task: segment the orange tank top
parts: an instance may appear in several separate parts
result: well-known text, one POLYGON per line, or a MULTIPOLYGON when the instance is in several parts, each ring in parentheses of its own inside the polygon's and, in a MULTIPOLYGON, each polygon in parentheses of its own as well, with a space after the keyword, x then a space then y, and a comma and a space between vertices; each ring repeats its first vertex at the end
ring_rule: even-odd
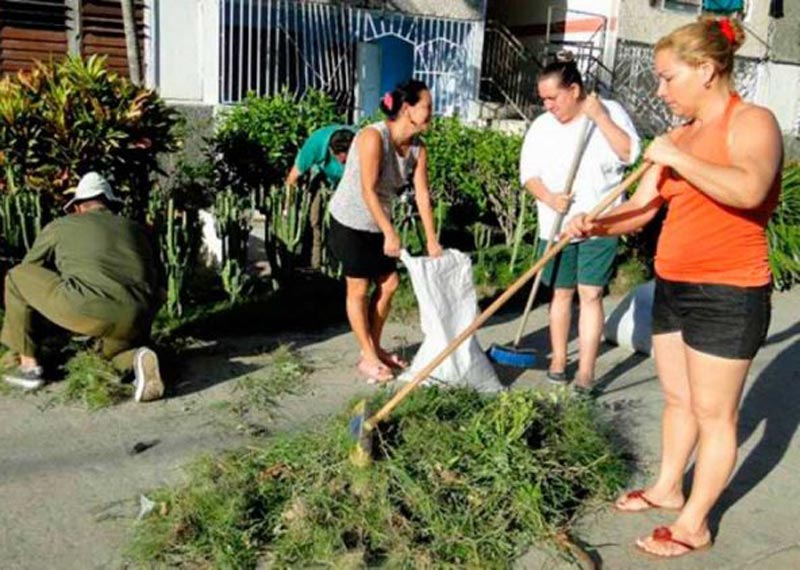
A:
MULTIPOLYGON (((720 284, 748 287, 762 286, 770 283, 771 277, 768 261, 768 246, 765 229, 778 202, 780 191, 780 173, 777 177, 766 199, 758 208, 750 210, 740 209, 722 204, 703 193, 671 169, 665 169, 665 175, 659 185, 660 196, 668 203, 668 210, 657 247, 655 269, 659 277, 673 281, 720 284)), ((675 131, 675 143, 682 150, 704 161, 725 166, 730 165, 727 145, 730 117, 734 108, 742 99, 734 93, 722 117, 690 139, 681 135, 685 127, 675 131)))

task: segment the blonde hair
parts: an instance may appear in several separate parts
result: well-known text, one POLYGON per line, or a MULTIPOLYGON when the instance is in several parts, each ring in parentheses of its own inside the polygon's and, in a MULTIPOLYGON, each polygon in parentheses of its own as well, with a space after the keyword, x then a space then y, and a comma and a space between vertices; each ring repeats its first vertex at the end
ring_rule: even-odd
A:
POLYGON ((728 18, 719 19, 709 16, 702 16, 695 22, 676 29, 659 40, 655 47, 655 53, 665 49, 670 49, 678 59, 691 66, 697 66, 706 62, 712 62, 716 68, 718 75, 722 78, 730 78, 733 70, 734 55, 744 42, 746 38, 742 24, 738 19, 728 18), (732 32, 726 36, 725 30, 729 25, 732 32))

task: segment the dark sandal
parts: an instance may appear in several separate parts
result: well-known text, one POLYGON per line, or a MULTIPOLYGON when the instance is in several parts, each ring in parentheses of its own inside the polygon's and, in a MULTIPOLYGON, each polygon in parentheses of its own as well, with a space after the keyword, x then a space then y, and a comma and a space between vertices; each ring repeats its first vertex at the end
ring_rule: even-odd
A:
POLYGON ((677 554, 667 555, 655 553, 641 546, 637 542, 636 546, 639 551, 647 555, 661 559, 670 558, 678 558, 685 555, 709 549, 713 543, 710 541, 702 545, 696 546, 680 540, 673 537, 672 531, 667 527, 656 527, 651 536, 654 541, 659 542, 668 542, 686 548, 684 552, 677 554))
POLYGON ((546 373, 546 378, 552 383, 560 385, 565 385, 567 382, 566 372, 562 371, 563 372, 553 372, 549 370, 546 373))

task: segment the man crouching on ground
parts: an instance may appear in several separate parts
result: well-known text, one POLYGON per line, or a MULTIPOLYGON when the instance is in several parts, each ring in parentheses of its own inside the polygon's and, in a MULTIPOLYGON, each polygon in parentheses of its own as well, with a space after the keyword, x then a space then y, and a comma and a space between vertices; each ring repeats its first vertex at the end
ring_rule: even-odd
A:
POLYGON ((81 178, 74 196, 63 208, 68 215, 49 223, 40 233, 22 263, 10 270, 5 279, 5 317, 0 341, 19 356, 19 368, 4 375, 5 382, 30 390, 39 388, 44 384, 42 368, 36 356, 42 334, 37 334, 35 318, 37 314, 68 331, 96 338, 102 355, 110 360, 118 370, 134 373, 135 400, 140 402, 159 399, 164 393, 156 352, 142 345, 149 339, 151 324, 158 306, 158 277, 153 249, 143 228, 131 220, 114 214, 112 207, 120 202, 105 179, 91 171, 81 178))

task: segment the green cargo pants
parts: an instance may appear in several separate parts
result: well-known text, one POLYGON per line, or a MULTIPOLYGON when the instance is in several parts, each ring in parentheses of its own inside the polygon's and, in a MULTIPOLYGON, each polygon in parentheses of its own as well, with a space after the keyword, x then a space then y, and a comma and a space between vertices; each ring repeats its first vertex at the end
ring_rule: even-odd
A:
POLYGON ((138 306, 122 303, 84 291, 61 278, 59 274, 39 266, 30 264, 21 264, 10 270, 5 278, 5 316, 0 341, 20 355, 36 357, 39 345, 34 325, 34 312, 66 330, 98 339, 101 353, 112 361, 115 367, 124 371, 132 367, 135 349, 147 341, 154 311, 138 306))

